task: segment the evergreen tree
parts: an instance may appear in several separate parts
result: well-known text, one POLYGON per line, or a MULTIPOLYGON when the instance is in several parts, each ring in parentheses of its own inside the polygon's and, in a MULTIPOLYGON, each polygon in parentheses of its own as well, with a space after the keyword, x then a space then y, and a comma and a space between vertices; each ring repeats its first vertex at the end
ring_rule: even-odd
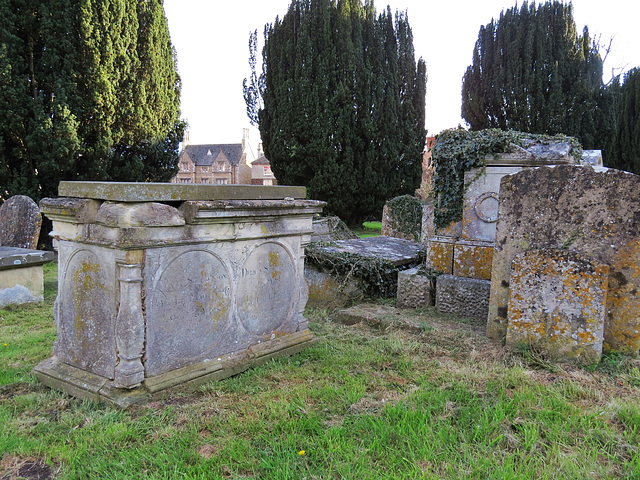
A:
POLYGON ((604 134, 598 128, 598 102, 603 93, 602 62, 597 48, 585 27, 581 36, 577 35, 572 5, 553 0, 540 5, 525 1, 519 9, 515 7, 502 12, 498 20, 481 27, 473 54, 473 62, 464 75, 462 89, 462 115, 473 131, 488 128, 512 129, 531 133, 564 134, 578 137, 585 148, 597 148, 604 134))
POLYGON ((386 199, 412 192, 420 183, 422 154, 425 140, 424 109, 426 86, 426 68, 422 59, 415 61, 412 35, 406 14, 398 13, 394 18, 389 9, 378 16, 371 1, 349 0, 293 0, 286 15, 265 27, 262 76, 245 83, 245 98, 250 119, 256 114, 266 155, 280 184, 305 185, 311 198, 328 201, 327 211, 338 215, 352 224, 370 216, 379 217, 386 199))
POLYGON ((60 180, 117 180, 122 181, 169 180, 177 167, 177 149, 184 127, 179 118, 180 83, 161 0, 131 2, 124 0, 55 0, 0 0, 0 145, 0 199, 16 194, 26 194, 37 200, 44 196, 55 196, 60 180))
POLYGON ((603 152, 604 161, 607 166, 640 174, 640 68, 635 68, 624 74, 624 82, 615 81, 608 89, 608 101, 614 104, 615 116, 612 121, 613 127, 613 133, 611 137, 611 141, 606 147, 603 152))

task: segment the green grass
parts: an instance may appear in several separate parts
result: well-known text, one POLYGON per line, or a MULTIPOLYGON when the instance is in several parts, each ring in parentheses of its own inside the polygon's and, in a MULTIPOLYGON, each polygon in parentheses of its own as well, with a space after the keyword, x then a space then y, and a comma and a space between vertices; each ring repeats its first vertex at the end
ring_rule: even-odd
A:
POLYGON ((332 323, 330 311, 314 310, 306 312, 319 343, 292 357, 278 359, 228 379, 204 385, 192 394, 183 394, 122 411, 96 403, 81 401, 38 385, 29 372, 36 363, 50 355, 55 333, 51 308, 55 291, 55 267, 46 268, 46 302, 42 305, 0 309, 0 353, 0 479, 29 461, 47 467, 56 479, 238 479, 242 478, 273 479, 588 479, 640 478, 640 390, 632 380, 638 378, 638 360, 609 356, 602 366, 590 370, 564 365, 552 372, 489 343, 479 325, 449 316, 438 316, 430 308, 411 312, 411 318, 430 326, 420 335, 397 330, 379 331, 362 325, 347 327, 332 323))
POLYGON ((359 228, 352 230, 361 238, 377 236, 381 235, 382 222, 376 221, 372 221, 368 222, 364 222, 362 225, 362 228, 359 228))

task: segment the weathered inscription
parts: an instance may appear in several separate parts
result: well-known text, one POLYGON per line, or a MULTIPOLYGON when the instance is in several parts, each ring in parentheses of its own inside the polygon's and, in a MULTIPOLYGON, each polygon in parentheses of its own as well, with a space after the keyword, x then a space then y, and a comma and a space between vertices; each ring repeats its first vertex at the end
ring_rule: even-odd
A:
POLYGON ((147 370, 152 374, 156 374, 186 365, 193 361, 209 358, 215 355, 229 322, 230 315, 231 295, 230 278, 224 263, 212 253, 202 250, 194 250, 180 254, 167 265, 155 283, 148 303, 147 320, 147 370))
POLYGON ((237 306, 239 320, 248 332, 257 335, 264 335, 275 332, 293 314, 293 305, 298 291, 293 260, 285 248, 276 243, 269 242, 259 246, 249 255, 240 271, 237 306))

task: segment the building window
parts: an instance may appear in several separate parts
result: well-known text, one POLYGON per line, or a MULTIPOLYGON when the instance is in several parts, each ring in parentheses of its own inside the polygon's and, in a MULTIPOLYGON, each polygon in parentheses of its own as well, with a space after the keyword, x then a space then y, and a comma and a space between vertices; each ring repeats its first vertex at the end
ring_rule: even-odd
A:
POLYGON ((202 167, 202 172, 204 173, 208 173, 209 171, 209 167, 202 167))
POLYGON ((203 178, 201 179, 203 184, 208 184, 210 183, 210 179, 208 178, 203 178))

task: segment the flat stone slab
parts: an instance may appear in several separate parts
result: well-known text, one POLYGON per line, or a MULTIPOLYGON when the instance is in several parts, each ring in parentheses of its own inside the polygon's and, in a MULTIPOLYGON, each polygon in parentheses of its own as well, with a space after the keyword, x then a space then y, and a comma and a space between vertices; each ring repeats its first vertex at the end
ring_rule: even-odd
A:
POLYGON ((418 261, 424 248, 422 244, 392 237, 382 236, 377 236, 350 240, 335 241, 331 245, 320 247, 324 251, 339 253, 343 252, 359 254, 368 257, 374 257, 388 261, 397 267, 418 261))
POLYGON ((337 311, 333 316, 334 321, 346 325, 354 325, 360 323, 364 323, 370 327, 383 329, 390 328, 399 328, 410 332, 419 334, 426 330, 425 322, 408 318, 402 310, 390 306, 367 304, 362 304, 337 311))
POLYGON ((59 196, 64 197, 84 198, 123 202, 164 202, 206 200, 270 200, 290 198, 294 199, 306 199, 306 188, 299 186, 274 186, 230 185, 184 184, 160 183, 110 182, 72 182, 62 181, 59 186, 59 196))
POLYGON ((40 265, 55 260, 55 252, 35 250, 13 247, 0 247, 0 270, 19 267, 40 265))

